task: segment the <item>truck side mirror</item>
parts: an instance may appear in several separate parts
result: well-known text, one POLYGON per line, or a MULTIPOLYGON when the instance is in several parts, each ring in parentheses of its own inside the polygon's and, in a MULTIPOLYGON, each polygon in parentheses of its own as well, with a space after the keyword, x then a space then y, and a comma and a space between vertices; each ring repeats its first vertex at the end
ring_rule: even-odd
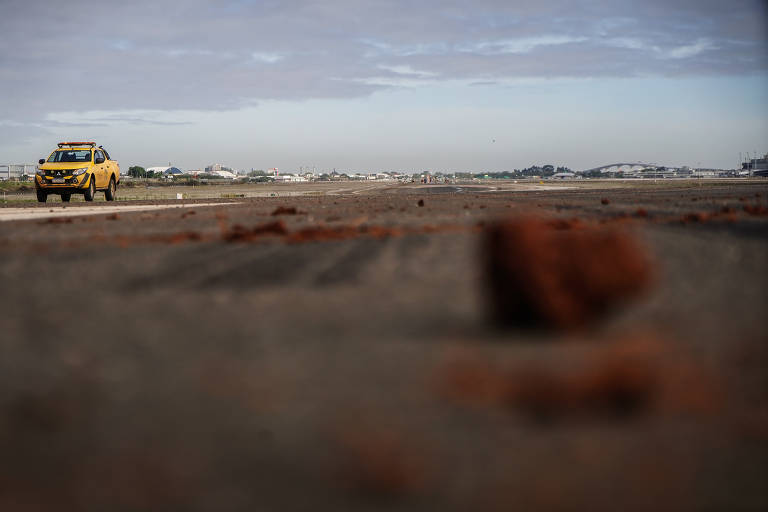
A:
POLYGON ((41 165, 45 163, 45 159, 39 159, 38 163, 41 165))
POLYGON ((96 157, 94 161, 97 165, 98 164, 104 163, 105 159, 103 156, 101 157, 96 157))

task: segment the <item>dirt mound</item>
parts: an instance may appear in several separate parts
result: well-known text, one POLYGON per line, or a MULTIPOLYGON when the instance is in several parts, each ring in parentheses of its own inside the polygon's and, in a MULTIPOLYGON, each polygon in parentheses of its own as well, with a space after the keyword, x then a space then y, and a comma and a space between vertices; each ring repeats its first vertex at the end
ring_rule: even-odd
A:
POLYGON ((40 224, 71 224, 73 221, 71 217, 52 217, 47 219, 44 221, 38 223, 40 224))
POLYGON ((282 236, 287 235, 288 231, 285 225, 281 220, 273 222, 257 225, 250 229, 246 228, 241 225, 237 224, 228 229, 223 230, 222 237, 226 242, 250 242, 258 240, 266 236, 282 236))
POLYGON ((402 233, 399 229, 380 226, 368 226, 364 225, 359 227, 349 226, 315 226, 302 229, 292 233, 287 237, 287 241, 291 243, 343 240, 365 236, 380 239, 402 235, 402 233))
POLYGON ((600 340, 602 346, 573 356, 565 366, 551 361, 499 363, 472 352, 456 354, 438 372, 437 386, 441 396, 459 405, 500 407, 510 412, 521 413, 535 421, 550 421, 598 419, 616 420, 657 413, 685 414, 696 417, 710 416, 717 413, 722 403, 721 384, 690 353, 675 351, 673 343, 651 334, 628 338, 611 337, 600 340))
POLYGON ((296 215, 299 213, 296 207, 288 207, 278 206, 271 214, 272 216, 285 215, 296 215))
POLYGON ((763 216, 768 215, 768 207, 760 205, 745 205, 743 208, 745 212, 751 215, 756 216, 763 216))
POLYGON ((566 223, 530 218, 495 223, 486 228, 484 244, 487 286, 493 315, 498 324, 506 326, 565 329, 579 328, 594 323, 619 304, 637 295, 648 287, 651 277, 650 261, 645 248, 628 233, 604 227, 581 226, 576 230, 566 223))

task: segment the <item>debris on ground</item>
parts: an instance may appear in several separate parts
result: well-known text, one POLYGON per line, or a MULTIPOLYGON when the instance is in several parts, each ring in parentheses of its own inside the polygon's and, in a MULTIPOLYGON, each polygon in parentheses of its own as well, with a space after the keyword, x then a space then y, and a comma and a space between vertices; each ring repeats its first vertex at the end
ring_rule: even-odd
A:
POLYGON ((743 210, 747 213, 754 216, 761 216, 768 215, 768 207, 760 205, 744 205, 743 210))
POLYGON ((692 223, 704 223, 710 220, 711 215, 705 212, 693 212, 685 215, 681 218, 681 222, 685 224, 692 223))
POLYGON ((42 222, 39 223, 41 224, 70 224, 73 222, 71 217, 51 217, 42 222))
POLYGON ((492 316, 498 325, 509 327, 527 327, 562 330, 577 329, 593 324, 622 303, 637 296, 649 287, 651 279, 650 259, 644 246, 628 232, 609 228, 584 226, 579 229, 562 229, 561 223, 534 218, 527 218, 496 222, 486 229, 484 243, 486 284, 492 316))
POLYGON ((272 216, 285 215, 296 215, 299 213, 296 207, 290 207, 278 206, 271 214, 272 216))
POLYGON ((236 224, 223 232, 222 237, 226 242, 250 242, 260 239, 265 236, 283 236, 289 233, 283 221, 276 221, 257 225, 250 229, 243 227, 242 225, 236 224))
MULTIPOLYGON (((691 354, 675 353, 669 343, 656 336, 646 334, 638 337, 601 339, 602 347, 572 358, 568 366, 554 362, 500 363, 466 351, 452 355, 438 372, 437 383, 438 394, 459 405, 501 407, 511 412, 522 413, 530 419, 549 422, 566 419, 623 419, 651 413, 687 414, 696 417, 716 414, 721 404, 721 385, 695 362, 691 354)), ((584 340, 573 342, 590 343, 584 340)))

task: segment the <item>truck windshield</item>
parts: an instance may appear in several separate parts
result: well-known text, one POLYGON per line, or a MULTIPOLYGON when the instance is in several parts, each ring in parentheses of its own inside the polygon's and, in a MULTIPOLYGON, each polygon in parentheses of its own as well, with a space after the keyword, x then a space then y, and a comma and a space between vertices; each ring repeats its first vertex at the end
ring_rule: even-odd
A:
POLYGON ((91 150, 58 150, 50 155, 48 162, 91 162, 91 150))

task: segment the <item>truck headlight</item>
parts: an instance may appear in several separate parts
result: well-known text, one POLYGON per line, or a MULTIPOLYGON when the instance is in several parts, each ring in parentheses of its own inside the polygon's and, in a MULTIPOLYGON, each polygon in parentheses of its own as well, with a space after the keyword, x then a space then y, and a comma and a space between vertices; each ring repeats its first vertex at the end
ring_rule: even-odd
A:
POLYGON ((42 170, 40 169, 36 171, 36 175, 41 177, 45 177, 45 170, 42 170))
POLYGON ((74 176, 78 176, 83 174, 89 169, 87 168, 81 168, 73 171, 72 175, 74 176))

